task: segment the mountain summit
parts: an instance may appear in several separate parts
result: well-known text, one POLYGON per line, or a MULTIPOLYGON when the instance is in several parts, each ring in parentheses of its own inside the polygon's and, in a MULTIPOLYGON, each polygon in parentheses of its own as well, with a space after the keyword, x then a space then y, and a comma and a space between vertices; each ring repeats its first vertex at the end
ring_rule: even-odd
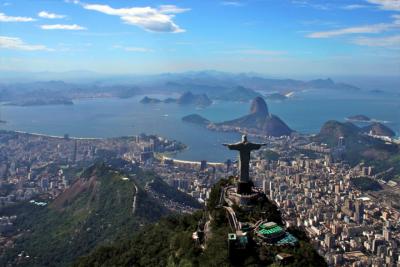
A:
POLYGON ((266 103, 262 97, 257 97, 253 99, 250 110, 251 114, 255 114, 263 116, 268 116, 269 114, 268 108, 266 103))

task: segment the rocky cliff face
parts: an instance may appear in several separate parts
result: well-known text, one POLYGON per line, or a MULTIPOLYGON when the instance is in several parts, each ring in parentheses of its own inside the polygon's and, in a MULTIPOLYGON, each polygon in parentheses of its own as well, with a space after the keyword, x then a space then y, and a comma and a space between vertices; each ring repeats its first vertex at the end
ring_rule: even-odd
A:
POLYGON ((250 113, 252 114, 256 114, 260 116, 268 116, 269 114, 268 108, 266 103, 262 97, 258 97, 254 98, 251 104, 250 113))

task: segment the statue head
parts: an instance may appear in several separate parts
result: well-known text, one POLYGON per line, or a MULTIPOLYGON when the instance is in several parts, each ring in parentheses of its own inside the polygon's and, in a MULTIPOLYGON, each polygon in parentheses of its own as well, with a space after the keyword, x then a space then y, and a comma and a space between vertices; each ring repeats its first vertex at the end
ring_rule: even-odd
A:
POLYGON ((247 142, 248 140, 247 139, 247 135, 242 135, 242 142, 247 142))

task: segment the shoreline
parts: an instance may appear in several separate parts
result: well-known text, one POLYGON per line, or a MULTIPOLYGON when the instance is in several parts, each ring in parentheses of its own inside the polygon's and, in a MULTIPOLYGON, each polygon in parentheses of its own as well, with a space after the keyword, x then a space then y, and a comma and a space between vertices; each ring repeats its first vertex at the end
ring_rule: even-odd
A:
MULTIPOLYGON (((134 138, 138 136, 136 135, 125 136, 111 137, 107 137, 105 138, 101 137, 95 138, 97 137, 73 137, 69 136, 68 138, 63 137, 65 136, 47 135, 49 134, 34 133, 26 132, 18 130, 0 130, 1 131, 11 132, 14 133, 28 135, 39 137, 43 137, 56 139, 63 140, 80 140, 84 141, 85 140, 94 141, 98 140, 98 141, 110 139, 132 138, 134 138)), ((165 153, 176 154, 189 149, 189 146, 185 144, 178 140, 165 138, 164 140, 168 140, 172 142, 176 142, 183 145, 183 148, 179 149, 175 151, 166 152, 162 152, 165 153)), ((164 137, 157 135, 155 135, 155 136, 164 138, 164 137)))
MULTIPOLYGON (((17 133, 22 134, 32 135, 35 136, 53 138, 58 139, 62 139, 69 140, 67 139, 76 140, 102 140, 114 138, 120 138, 118 137, 105 138, 87 137, 74 137, 70 136, 67 138, 63 137, 65 136, 60 136, 44 134, 38 133, 26 132, 18 130, 6 130, 8 131, 17 133)), ((129 137, 135 137, 133 136, 126 136, 129 137)), ((123 137, 125 136, 120 136, 123 137)))
MULTIPOLYGON (((161 155, 161 159, 164 160, 172 160, 174 163, 187 164, 201 165, 201 161, 183 160, 170 157, 164 156, 166 155, 161 155)), ((224 166, 225 164, 221 162, 208 162, 207 160, 207 165, 216 166, 224 166)))
POLYGON ((390 123, 390 121, 374 119, 373 118, 369 120, 362 120, 352 119, 348 117, 344 117, 345 121, 356 123, 381 123, 385 124, 390 123))

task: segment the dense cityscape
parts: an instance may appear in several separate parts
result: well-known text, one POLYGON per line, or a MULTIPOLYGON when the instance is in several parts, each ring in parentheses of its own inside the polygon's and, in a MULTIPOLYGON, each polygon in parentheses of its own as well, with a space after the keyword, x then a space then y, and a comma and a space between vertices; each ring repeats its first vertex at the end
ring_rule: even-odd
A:
MULTIPOLYGON (((261 189, 281 210, 286 227, 298 227, 304 230, 314 246, 330 266, 393 266, 399 262, 400 216, 400 187, 394 180, 384 181, 385 173, 376 173, 373 167, 361 164, 353 167, 337 158, 324 144, 310 143, 309 137, 299 135, 294 137, 270 138, 266 139, 268 146, 259 151, 254 152, 250 170, 250 175, 255 187, 261 189), (370 190, 362 190, 354 183, 358 179, 370 179, 383 189, 378 191, 370 190)), ((75 178, 76 172, 80 167, 88 166, 100 158, 119 158, 125 160, 125 164, 138 166, 155 173, 171 186, 190 195, 202 203, 207 202, 212 186, 221 178, 237 175, 237 162, 213 163, 176 160, 165 155, 185 148, 184 144, 155 136, 141 136, 104 139, 75 139, 68 136, 55 137, 3 131, 1 135, 0 157, 3 159, 0 168, 2 190, 0 200, 1 205, 5 206, 22 201, 29 201, 33 205, 45 205, 70 186, 75 178)), ((1 217, 1 232, 5 233, 11 229, 16 216, 1 217)), ((190 214, 194 210, 178 203, 164 203, 169 209, 190 214)), ((9 238, 2 236, 3 247, 13 246, 9 238)), ((163 196, 157 196, 162 202, 163 196)))

